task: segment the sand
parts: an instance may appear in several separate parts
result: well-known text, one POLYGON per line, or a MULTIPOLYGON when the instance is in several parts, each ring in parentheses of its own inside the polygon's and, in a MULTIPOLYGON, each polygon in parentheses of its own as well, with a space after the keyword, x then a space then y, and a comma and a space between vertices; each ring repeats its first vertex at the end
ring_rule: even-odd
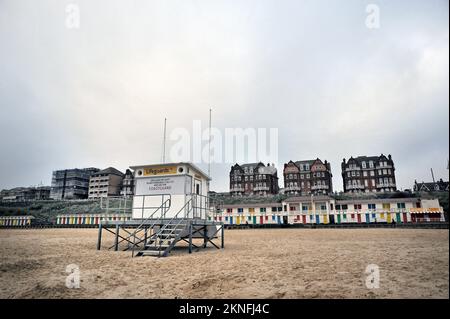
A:
MULTIPOLYGON (((130 252, 96 251, 97 229, 66 229, 14 230, 2 229, 0 233, 0 298, 449 298, 449 230, 382 229, 273 229, 225 230, 225 250, 218 250, 213 247, 195 251, 190 256, 185 248, 178 249, 166 258, 143 257, 131 258, 130 252), (66 288, 66 267, 69 263, 79 265, 81 282, 79 290, 66 288), (380 271, 379 289, 367 289, 365 272, 367 264, 378 264, 380 271)), ((111 245, 113 236, 104 235, 104 240, 111 245)))

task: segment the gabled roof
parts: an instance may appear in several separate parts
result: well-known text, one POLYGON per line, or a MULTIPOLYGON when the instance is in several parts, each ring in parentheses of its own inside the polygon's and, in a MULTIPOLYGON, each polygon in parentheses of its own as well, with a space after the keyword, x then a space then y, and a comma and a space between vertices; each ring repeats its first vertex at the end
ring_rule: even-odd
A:
POLYGON ((294 163, 298 166, 300 166, 302 164, 309 164, 310 166, 316 161, 314 160, 300 160, 302 161, 297 161, 294 163))
POLYGON ((438 191, 445 191, 449 190, 449 182, 447 181, 440 180, 436 182, 423 182, 419 183, 415 182, 414 189, 417 191, 429 192, 438 191))

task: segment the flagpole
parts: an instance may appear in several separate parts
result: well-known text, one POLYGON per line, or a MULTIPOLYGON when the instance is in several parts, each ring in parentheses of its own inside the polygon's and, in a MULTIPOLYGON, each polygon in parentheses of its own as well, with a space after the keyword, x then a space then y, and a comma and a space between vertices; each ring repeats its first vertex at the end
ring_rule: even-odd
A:
POLYGON ((208 156, 208 176, 211 177, 211 116, 212 110, 210 107, 209 112, 209 129, 208 134, 209 132, 209 136, 208 149, 209 147, 208 156))
POLYGON ((164 125, 163 142, 163 161, 161 162, 165 163, 166 143, 166 124, 167 120, 165 117, 164 121, 164 125))

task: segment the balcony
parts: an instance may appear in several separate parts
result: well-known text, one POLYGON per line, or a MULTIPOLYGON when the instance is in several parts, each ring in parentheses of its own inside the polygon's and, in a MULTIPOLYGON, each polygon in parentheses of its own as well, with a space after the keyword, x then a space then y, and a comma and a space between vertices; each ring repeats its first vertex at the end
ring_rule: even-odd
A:
POLYGON ((301 189, 301 187, 299 186, 288 186, 290 187, 285 187, 285 190, 288 191, 300 191, 301 189))
POLYGON ((328 190, 329 188, 329 186, 327 185, 315 185, 311 187, 311 190, 328 190))
POLYGON ((359 167, 355 167, 357 168, 347 168, 346 167, 345 172, 352 171, 359 171, 362 169, 359 167))
POLYGON ((376 187, 379 188, 394 187, 396 187, 396 184, 394 183, 383 183, 379 184, 376 184, 376 187))
POLYGON ((230 192, 244 192, 244 188, 236 187, 234 187, 230 189, 230 192))
POLYGON ((346 186, 346 189, 349 190, 353 190, 353 189, 357 190, 358 189, 363 190, 364 188, 364 186, 362 185, 350 185, 346 186))
POLYGON ((269 187, 263 186, 265 187, 255 187, 254 186, 253 191, 269 191, 269 187))
POLYGON ((394 167, 391 165, 388 165, 384 166, 376 166, 376 169, 388 169, 388 168, 392 169, 394 167))

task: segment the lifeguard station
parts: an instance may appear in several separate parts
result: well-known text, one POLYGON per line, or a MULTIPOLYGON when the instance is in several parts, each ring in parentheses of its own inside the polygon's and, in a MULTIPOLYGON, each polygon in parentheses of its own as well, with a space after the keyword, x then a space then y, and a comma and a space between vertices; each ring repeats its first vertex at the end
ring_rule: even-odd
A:
MULTIPOLYGON (((208 196, 210 178, 197 167, 191 163, 171 163, 167 164, 143 165, 130 167, 134 173, 134 193, 131 206, 119 202, 119 208, 124 211, 131 212, 132 218, 128 221, 103 221, 99 226, 99 234, 97 248, 101 250, 102 230, 106 230, 115 235, 114 245, 108 248, 118 250, 122 242, 126 245, 123 250, 132 250, 132 256, 142 256, 146 255, 162 257, 167 256, 179 241, 188 242, 189 254, 193 248, 207 247, 208 242, 219 248, 212 240, 221 238, 221 248, 224 248, 224 228, 223 223, 217 223, 211 217, 214 213, 211 208, 217 209, 218 203, 212 204, 208 196), (193 244, 193 239, 202 239, 202 245, 193 244)), ((104 209, 111 211, 118 209, 108 203, 104 209)))

